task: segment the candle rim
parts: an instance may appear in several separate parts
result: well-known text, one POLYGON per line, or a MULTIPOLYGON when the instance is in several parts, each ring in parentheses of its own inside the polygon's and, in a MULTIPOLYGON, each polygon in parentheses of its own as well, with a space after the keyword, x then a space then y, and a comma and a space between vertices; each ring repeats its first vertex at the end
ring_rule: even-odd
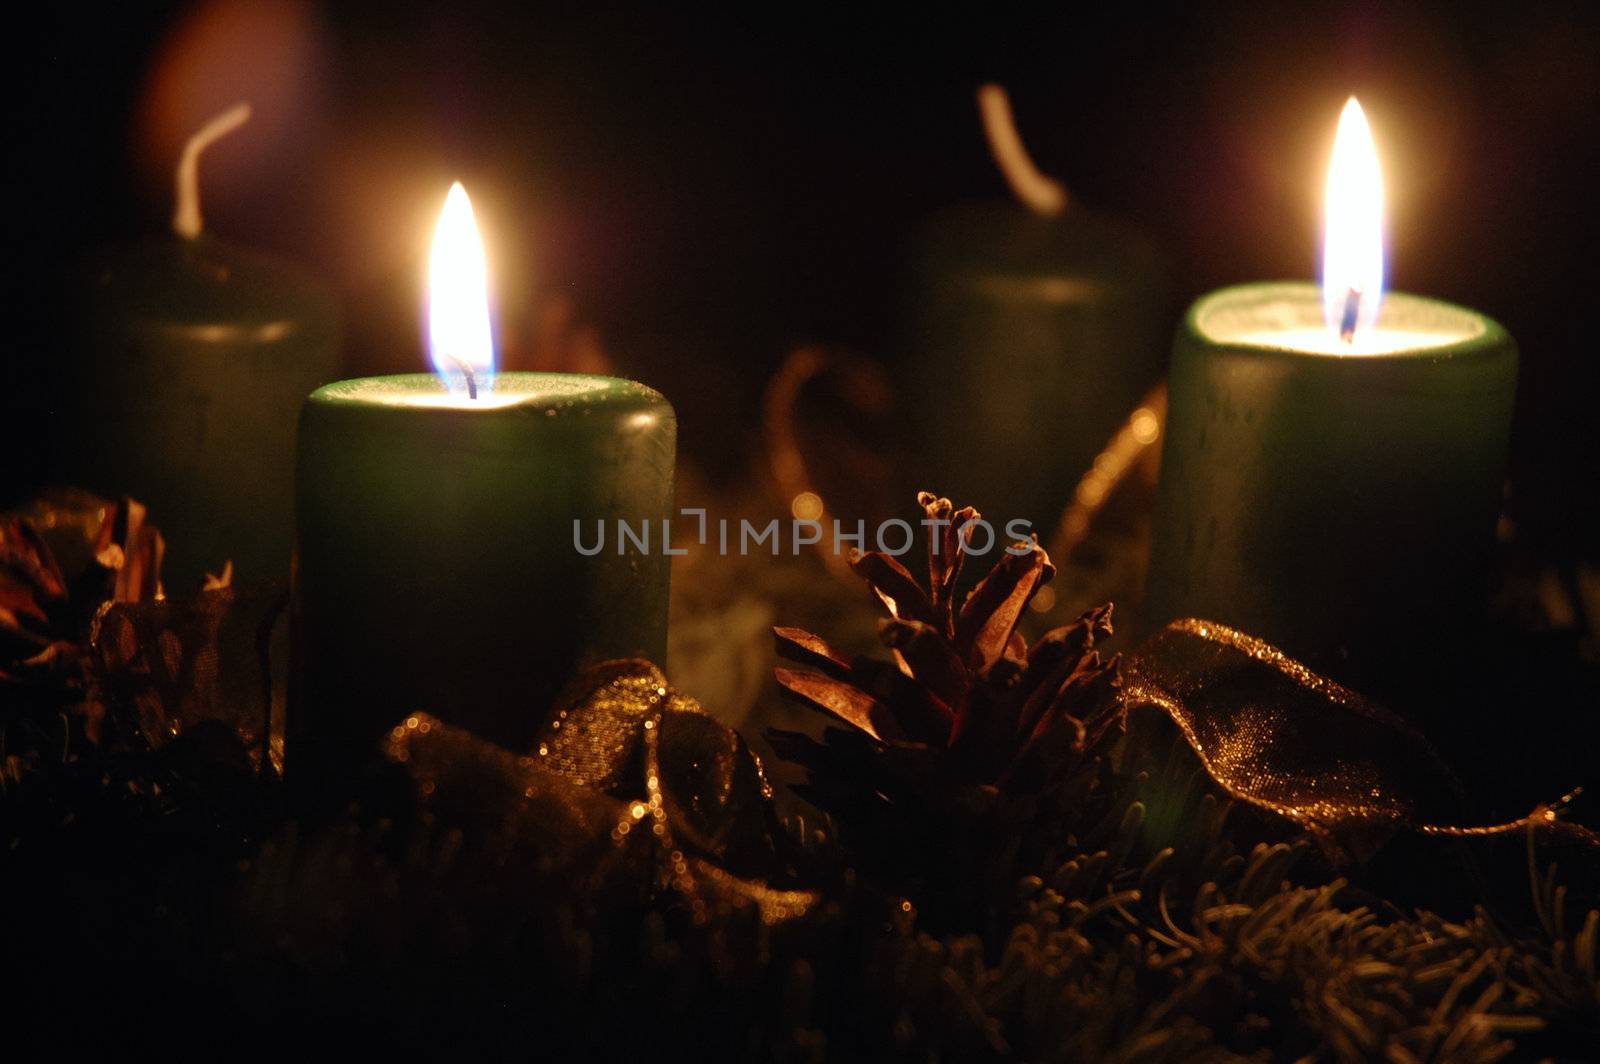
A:
MULTIPOLYGON (((1499 350, 1512 342, 1509 333, 1494 319, 1483 313, 1442 300, 1392 290, 1384 294, 1384 309, 1395 306, 1457 318, 1471 325, 1472 331, 1444 339, 1439 343, 1390 351, 1351 351, 1347 353, 1312 350, 1215 333, 1207 319, 1222 307, 1246 301, 1261 303, 1277 300, 1306 303, 1314 315, 1314 327, 1323 325, 1321 286, 1311 281, 1269 281, 1238 284, 1217 289, 1193 301, 1179 327, 1200 344, 1263 357, 1291 360, 1316 359, 1343 359, 1366 362, 1420 359, 1462 358, 1499 350)), ((1385 313, 1380 311, 1379 325, 1383 324, 1385 313)))
POLYGON ((1054 216, 1037 215, 1011 199, 989 198, 953 204, 923 220, 913 234, 911 246, 916 270, 925 282, 944 284, 972 273, 1027 282, 1063 276, 1121 276, 1130 272, 1152 278, 1139 286, 1166 281, 1171 267, 1156 241, 1144 229, 1117 215, 1105 214, 1079 200, 1070 211, 1054 216))
POLYGON ((284 338, 284 322, 313 323, 320 334, 341 329, 342 314, 332 291, 314 272, 292 259, 203 232, 193 239, 161 236, 118 242, 98 248, 78 260, 82 281, 78 303, 93 311, 126 314, 138 327, 213 342, 258 342, 284 338))
POLYGON ((510 413, 553 413, 560 410, 619 406, 670 407, 665 397, 655 389, 634 380, 603 375, 529 371, 498 372, 481 410, 475 410, 470 399, 453 395, 437 374, 424 372, 349 378, 329 383, 317 388, 306 401, 318 405, 412 412, 417 416, 450 416, 498 411, 510 413), (424 395, 460 399, 455 402, 409 404, 395 398, 424 395), (509 402, 505 401, 519 387, 534 389, 543 385, 547 392, 532 391, 509 402), (568 386, 557 389, 550 387, 557 382, 568 386))

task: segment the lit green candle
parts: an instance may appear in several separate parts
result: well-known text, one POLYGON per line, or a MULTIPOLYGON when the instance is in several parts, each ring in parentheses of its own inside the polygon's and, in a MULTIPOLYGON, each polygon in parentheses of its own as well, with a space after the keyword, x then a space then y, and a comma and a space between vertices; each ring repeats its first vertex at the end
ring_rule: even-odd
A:
POLYGON ((1342 118, 1331 177, 1323 288, 1293 283, 1244 285, 1212 293, 1193 305, 1178 331, 1170 377, 1170 402, 1146 614, 1150 628, 1183 615, 1220 621, 1256 634, 1344 680, 1387 687, 1406 658, 1444 641, 1481 608, 1502 490, 1516 380, 1517 351, 1506 331, 1483 315, 1448 304, 1382 290, 1381 197, 1375 150, 1354 100, 1342 118))
POLYGON ((298 684, 290 708, 286 771, 316 791, 349 772, 385 729, 412 712, 427 711, 515 750, 527 750, 559 689, 588 663, 628 655, 664 660, 669 558, 663 541, 673 500, 675 417, 665 398, 641 384, 606 377, 533 373, 493 374, 482 252, 465 193, 453 187, 436 239, 432 279, 432 349, 439 373, 344 381, 321 388, 304 404, 299 439, 297 609, 298 684), (619 522, 649 538, 646 546, 619 536, 619 522))

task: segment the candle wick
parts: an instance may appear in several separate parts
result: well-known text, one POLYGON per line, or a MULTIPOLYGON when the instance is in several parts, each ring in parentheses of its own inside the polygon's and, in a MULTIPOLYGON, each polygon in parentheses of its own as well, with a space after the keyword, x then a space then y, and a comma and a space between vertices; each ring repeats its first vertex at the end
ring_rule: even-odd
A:
POLYGON ((200 235, 202 224, 199 199, 197 167, 200 153, 213 142, 245 123, 251 117, 251 106, 246 102, 240 102, 209 121, 187 141, 178 164, 175 181, 176 191, 173 229, 178 235, 187 239, 194 239, 200 235))
POLYGON ((1347 343, 1353 343, 1354 336, 1360 309, 1362 294, 1359 289, 1353 287, 1348 289, 1340 321, 1339 334, 1341 340, 1347 343))
POLYGON ((465 377, 469 399, 474 400, 478 399, 478 390, 475 372, 469 363, 457 356, 450 356, 452 361, 460 368, 465 377))
POLYGON ((1006 90, 999 84, 982 85, 977 91, 977 100, 986 136, 996 164, 1016 195, 1027 207, 1044 216, 1058 216, 1067 208, 1069 198, 1067 191, 1061 183, 1041 172, 1023 144, 1006 90))

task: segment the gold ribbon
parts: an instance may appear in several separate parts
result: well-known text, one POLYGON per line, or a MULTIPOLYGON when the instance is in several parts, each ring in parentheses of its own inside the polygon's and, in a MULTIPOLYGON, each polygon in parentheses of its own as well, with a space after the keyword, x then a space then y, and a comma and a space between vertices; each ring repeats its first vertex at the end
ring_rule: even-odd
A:
POLYGON ((760 764, 738 733, 709 717, 695 701, 671 689, 659 669, 645 660, 618 660, 597 666, 571 686, 531 753, 519 756, 424 714, 408 717, 392 730, 384 746, 388 758, 408 766, 430 808, 454 822, 486 826, 498 837, 510 863, 535 861, 597 884, 636 881, 648 869, 657 884, 681 893, 696 921, 739 914, 769 928, 808 914, 820 899, 815 891, 771 886, 783 873, 783 834, 771 806, 771 791, 760 764))
POLYGON ((1600 845, 1600 836, 1558 817, 1571 795, 1507 823, 1480 826, 1456 824, 1462 790, 1427 740, 1394 714, 1300 664, 1266 642, 1225 625, 1198 619, 1177 620, 1149 640, 1124 665, 1123 699, 1130 710, 1155 708, 1174 722, 1213 780, 1230 796, 1301 825, 1337 863, 1366 859, 1395 832, 1407 829, 1430 835, 1487 836, 1535 829, 1556 832, 1589 845, 1600 845))

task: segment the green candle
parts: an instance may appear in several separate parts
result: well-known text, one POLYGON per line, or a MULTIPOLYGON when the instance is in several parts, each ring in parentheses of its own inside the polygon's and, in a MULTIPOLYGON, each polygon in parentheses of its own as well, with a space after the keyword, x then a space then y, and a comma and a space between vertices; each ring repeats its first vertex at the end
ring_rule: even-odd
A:
POLYGON ((914 469, 924 483, 1006 521, 1024 517, 1046 540, 1091 462, 1158 378, 1170 322, 1158 259, 1149 242, 1128 226, 1078 209, 1056 219, 1038 216, 1008 202, 950 211, 931 228, 920 251, 905 351, 919 450, 914 469))
POLYGON ((380 733, 411 712, 426 711, 513 749, 527 750, 558 691, 585 665, 616 656, 664 660, 676 421, 664 397, 639 383, 599 376, 533 373, 494 374, 477 239, 445 232, 453 209, 471 211, 457 185, 436 238, 432 322, 434 360, 442 372, 338 382, 319 389, 306 401, 301 418, 297 478, 296 643, 301 662, 289 717, 286 771, 317 790, 371 752, 380 733), (441 265, 440 250, 455 242, 455 265, 441 265))
POLYGON ((1003 90, 985 85, 978 98, 996 160, 1017 198, 949 210, 928 225, 916 248, 905 322, 900 341, 919 448, 910 470, 919 482, 1003 521, 1026 518, 1046 541, 1093 460, 1160 375, 1170 324, 1165 265, 1152 242, 1133 227, 1072 202, 1058 184, 1036 171, 1017 135, 1003 90))
POLYGON ((1500 502, 1516 377, 1517 349, 1503 329, 1485 316, 1442 303, 1391 292, 1364 353, 1344 353, 1322 327, 1322 293, 1314 285, 1286 283, 1231 287, 1201 299, 1188 311, 1175 344, 1148 611, 1155 625, 1184 615, 1219 621, 1255 634, 1337 675, 1373 674, 1468 613, 1483 596, 1483 577, 1500 502))
POLYGON ((656 391, 630 381, 579 375, 515 373, 502 375, 476 399, 457 398, 432 374, 350 380, 322 387, 307 400, 301 421, 298 475, 298 629, 307 699, 292 707, 288 757, 297 761, 312 748, 352 741, 367 744, 406 713, 425 710, 514 749, 527 749, 554 694, 586 663, 630 655, 664 661, 669 559, 660 540, 672 506, 675 424, 672 408, 656 391), (619 539, 617 521, 651 536, 648 554, 619 539), (604 525, 604 548, 590 557, 578 552, 596 545, 604 525))
POLYGON ((248 112, 236 108, 195 138, 180 169, 178 211, 174 236, 104 253, 94 262, 83 291, 69 397, 73 429, 63 447, 66 478, 106 493, 130 495, 148 505, 166 540, 165 581, 169 590, 186 593, 198 587, 204 572, 219 572, 230 559, 239 577, 262 580, 287 578, 291 545, 295 418, 306 392, 338 376, 339 334, 337 306, 331 292, 305 272, 268 256, 224 243, 201 232, 194 163, 205 143, 243 121, 248 112))
POLYGON ((1220 621, 1264 638, 1342 680, 1391 687, 1397 666, 1450 639, 1484 602, 1486 569, 1501 498, 1516 380, 1517 349, 1505 330, 1482 314, 1436 301, 1391 292, 1375 307, 1382 280, 1377 213, 1366 227, 1340 216, 1332 196, 1325 287, 1292 283, 1244 285, 1213 293, 1194 304, 1178 330, 1170 376, 1170 399, 1147 608, 1151 627, 1184 616, 1220 621), (1343 247, 1348 236, 1368 236, 1362 248, 1343 247))

